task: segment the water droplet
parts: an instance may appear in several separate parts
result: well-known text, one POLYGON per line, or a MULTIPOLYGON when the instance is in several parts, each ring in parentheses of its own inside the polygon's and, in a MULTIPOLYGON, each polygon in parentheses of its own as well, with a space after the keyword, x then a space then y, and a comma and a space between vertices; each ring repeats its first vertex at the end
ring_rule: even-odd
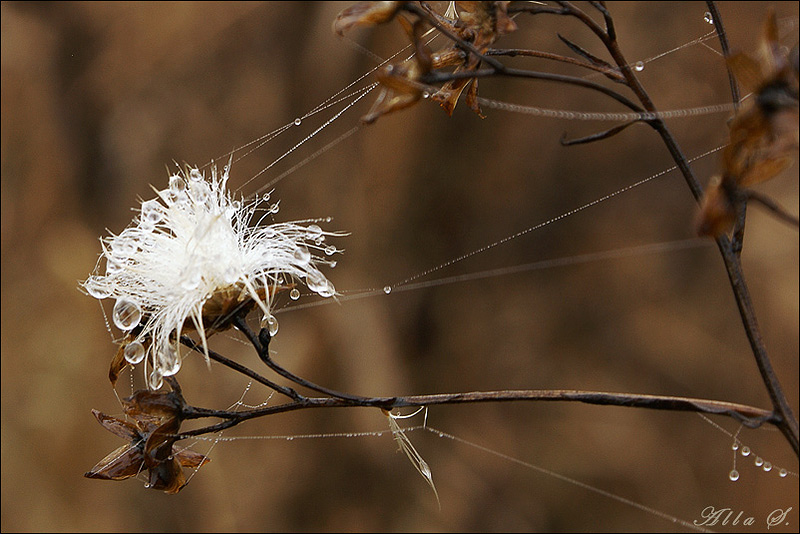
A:
POLYGON ((300 118, 296 118, 294 121, 294 125, 296 126, 300 126, 302 123, 302 119, 300 118))
POLYGON ((781 468, 779 471, 779 476, 783 478, 785 478, 788 474, 788 470, 785 468, 781 468))
POLYGON ((171 376, 175 374, 180 370, 181 364, 181 357, 173 344, 168 344, 158 355, 158 362, 160 373, 164 376, 171 376))
POLYGON ((428 91, 424 91, 422 94, 422 96, 425 100, 426 99, 430 98, 430 93, 428 91))
POLYGON ((186 184, 182 177, 178 175, 172 175, 169 180, 169 189, 174 195, 178 196, 184 192, 186 188, 186 184))
POLYGON ((194 181, 201 181, 203 180, 203 176, 201 172, 196 168, 194 168, 190 170, 189 174, 189 178, 194 181))
POLYGON ((638 72, 639 72, 643 71, 645 66, 644 63, 645 62, 640 61, 634 64, 634 70, 638 72))
POLYGON ((730 471, 729 475, 729 479, 732 481, 737 481, 739 478, 739 472, 735 469, 734 469, 730 471))
POLYGON ((272 214, 274 214, 278 213, 280 208, 278 203, 277 202, 273 204, 272 204, 269 209, 268 212, 272 214))
POLYGON ((766 473, 767 472, 771 471, 773 467, 771 463, 769 462, 765 462, 763 465, 763 469, 766 473))
POLYGON ((764 464, 764 460, 760 457, 757 456, 754 461, 755 465, 759 467, 763 465, 764 464))
POLYGON ((302 265, 306 264, 311 260, 311 255, 307 248, 301 246, 296 248, 293 254, 296 261, 302 265))
POLYGON ((710 12, 706 11, 704 14, 704 21, 709 24, 714 24, 714 22, 712 14, 710 12))
POLYGON ((308 238, 314 240, 322 236, 322 230, 317 224, 312 224, 307 227, 308 238))
POLYGON ((106 275, 113 275, 119 272, 123 269, 123 263, 120 262, 110 257, 108 257, 106 265, 106 275))
POLYGON ((287 441, 291 441, 295 438, 291 436, 289 436, 285 439, 287 439, 287 441))
POLYGON ((239 211, 242 207, 242 202, 239 200, 235 200, 231 202, 231 206, 235 211, 239 211))
POLYGON ((735 441, 732 445, 731 447, 733 451, 737 451, 739 448, 739 443, 735 441))
POLYGON ((163 220, 163 215, 162 206, 155 198, 142 203, 141 214, 141 222, 144 227, 151 228, 163 220))
POLYGON ((388 295, 389 294, 391 293, 392 289, 392 287, 388 285, 385 285, 383 289, 384 293, 388 295))
POLYGON ((195 181, 190 184, 190 194, 193 201, 197 204, 205 204, 211 193, 208 185, 204 182, 195 181))
POLYGON ((319 289, 318 294, 325 298, 333 297, 335 294, 335 288, 330 281, 326 280, 324 286, 319 289))
POLYGON ((84 284, 84 286, 91 297, 98 299, 104 299, 109 297, 111 293, 110 288, 104 277, 95 275, 93 275, 88 278, 84 284))
POLYGON ((331 268, 335 268, 337 264, 337 261, 333 260, 335 261, 329 261, 328 264, 331 268))
POLYGON ((289 293, 290 298, 293 300, 298 300, 300 297, 300 291, 296 288, 292 288, 289 293))
POLYGON ((116 326, 122 330, 126 331, 131 329, 138 325, 142 316, 142 310, 138 303, 124 298, 121 298, 116 301, 112 314, 113 320, 116 326))
POLYGON ((202 280, 202 274, 198 271, 193 272, 189 272, 182 275, 181 286, 184 290, 191 291, 196 289, 201 286, 202 280))
POLYGON ((325 222, 330 223, 332 221, 332 217, 329 216, 325 218, 325 222))
POLYGON ((749 456, 751 453, 751 451, 749 447, 745 446, 741 448, 741 455, 747 457, 745 456, 749 456))
POLYGON ((279 324, 277 320, 273 315, 270 314, 263 317, 260 324, 262 328, 267 328, 271 337, 277 334, 279 328, 279 324))
POLYGON ((438 435, 438 437, 443 438, 444 436, 445 435, 441 432, 439 432, 438 435))
POLYGON ((127 345, 124 350, 124 356, 126 361, 132 365, 135 365, 139 363, 144 359, 145 355, 145 351, 144 347, 141 343, 137 341, 133 341, 127 345))
POLYGON ((333 245, 327 245, 324 250, 325 254, 329 256, 334 254, 337 250, 335 246, 333 245))
POLYGON ((155 369, 150 373, 148 380, 148 384, 151 390, 156 390, 160 389, 163 384, 163 375, 159 370, 155 369))

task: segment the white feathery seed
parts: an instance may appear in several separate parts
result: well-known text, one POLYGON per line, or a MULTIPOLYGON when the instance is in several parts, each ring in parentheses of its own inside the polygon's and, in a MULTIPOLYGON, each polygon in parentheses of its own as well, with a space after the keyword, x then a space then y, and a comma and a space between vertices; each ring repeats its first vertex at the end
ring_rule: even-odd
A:
POLYGON ((203 306, 212 299, 259 307, 263 314, 262 324, 273 334, 277 332, 277 322, 272 314, 273 296, 277 290, 292 287, 292 299, 299 294, 294 285, 301 282, 322 297, 334 297, 334 286, 319 269, 322 264, 336 265, 325 257, 340 251, 335 246, 324 243, 326 236, 340 236, 345 234, 324 231, 312 220, 262 225, 263 219, 278 211, 278 203, 268 204, 269 194, 248 202, 233 198, 226 188, 228 169, 226 165, 221 175, 214 166, 209 180, 196 167, 171 176, 168 189, 157 191, 157 198, 142 202, 140 213, 124 231, 101 240, 103 251, 94 273, 82 285, 90 296, 99 299, 114 298, 113 323, 131 338, 124 350, 125 359, 133 365, 144 361, 146 382, 151 389, 159 389, 164 377, 177 373, 181 364, 179 336, 186 327, 198 331, 207 358, 207 330, 215 331, 213 320, 225 320, 216 316, 203 306), (105 259, 105 275, 100 273, 105 259), (255 221, 256 212, 264 213, 255 221))

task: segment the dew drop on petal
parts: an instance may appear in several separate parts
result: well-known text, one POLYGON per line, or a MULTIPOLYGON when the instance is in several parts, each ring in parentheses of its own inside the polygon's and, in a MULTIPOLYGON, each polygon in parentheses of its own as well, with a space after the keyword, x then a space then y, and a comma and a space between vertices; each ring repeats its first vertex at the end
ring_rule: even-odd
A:
POLYGON ((173 350, 170 351, 170 358, 164 361, 164 367, 162 370, 163 376, 171 376, 177 374, 181 367, 182 361, 181 357, 173 350))
POLYGON ((190 272, 185 273, 182 277, 180 284, 183 290, 191 291, 196 289, 201 286, 202 280, 202 274, 198 271, 190 272))
POLYGON ((172 175, 169 180, 169 189, 174 195, 178 196, 184 192, 186 188, 186 184, 182 177, 178 175, 172 175))
POLYGON ((384 293, 388 295, 389 294, 391 293, 392 289, 392 287, 388 285, 385 285, 383 289, 384 293))
POLYGON ((331 297, 335 295, 335 288, 330 281, 326 280, 323 286, 318 290, 318 294, 323 297, 327 298, 331 297))
POLYGON ((92 274, 83 285, 91 297, 98 299, 104 299, 109 297, 111 293, 109 285, 105 279, 105 277, 93 275, 92 274))
POLYGON ((749 456, 751 453, 751 451, 749 447, 745 446, 746 447, 742 447, 741 451, 741 455, 747 457, 745 456, 749 456))
POLYGON ((710 12, 706 11, 704 15, 704 21, 709 24, 714 24, 714 22, 712 14, 710 12))
POLYGON ((779 476, 783 478, 785 478, 788 474, 788 470, 785 468, 781 468, 779 471, 779 476))
POLYGON ((290 298, 293 300, 298 300, 300 297, 300 291, 296 288, 292 288, 289 293, 290 298))
POLYGON ((120 272, 123 268, 123 264, 110 257, 108 257, 106 265, 106 275, 114 275, 120 272))
POLYGON ((301 118, 298 118, 294 119, 294 125, 296 126, 300 126, 302 124, 302 120, 301 118))
POLYGON ((325 254, 329 256, 334 254, 337 250, 335 246, 333 245, 327 245, 324 250, 325 254))
POLYGON ((151 389, 156 390, 160 389, 163 384, 163 375, 159 370, 155 369, 149 374, 148 381, 148 385, 151 389))
POLYGON ((640 61, 634 64, 634 70, 638 72, 640 72, 644 70, 644 66, 645 68, 644 62, 640 61))
POLYGON ((766 473, 767 472, 771 471, 773 467, 771 463, 769 462, 765 462, 763 465, 763 469, 766 473))
POLYGON ((124 357, 126 361, 132 365, 135 365, 139 363, 144 359, 145 355, 145 349, 141 342, 134 341, 125 346, 124 352, 124 357))
POLYGON ((275 336, 277 333, 279 328, 279 324, 277 320, 273 315, 270 314, 263 317, 260 324, 261 328, 265 328, 269 330, 270 336, 275 336))
POLYGON ((764 460, 760 457, 757 456, 754 461, 755 465, 759 467, 763 465, 764 464, 764 460))
POLYGON ((148 227, 152 227, 159 223, 163 218, 162 205, 157 200, 153 199, 142 203, 141 214, 141 221, 144 226, 148 227))
POLYGON ((739 478, 739 472, 735 469, 734 469, 730 471, 729 475, 729 479, 732 481, 737 481, 739 478))
POLYGON ((122 330, 126 331, 131 329, 138 325, 142 316, 142 310, 138 303, 124 298, 120 298, 115 303, 112 314, 113 320, 116 326, 122 330))
POLYGON ((294 250, 293 255, 296 261, 302 265, 306 264, 311 260, 311 255, 307 248, 300 246, 294 250))
POLYGON ((192 198, 196 204, 204 204, 210 196, 210 190, 206 183, 199 181, 194 181, 190 186, 190 194, 192 198))

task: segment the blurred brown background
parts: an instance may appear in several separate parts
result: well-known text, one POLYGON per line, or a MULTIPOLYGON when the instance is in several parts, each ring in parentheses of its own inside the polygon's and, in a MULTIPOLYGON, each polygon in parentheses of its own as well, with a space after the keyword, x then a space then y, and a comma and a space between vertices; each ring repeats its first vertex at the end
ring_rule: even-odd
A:
MULTIPOLYGON (((209 463, 177 497, 145 489, 141 481, 108 482, 85 479, 83 473, 122 442, 99 426, 89 411, 122 412, 105 375, 115 349, 97 302, 77 290, 96 264, 101 234, 121 231, 131 220, 137 200, 164 186, 172 161, 204 164, 302 115, 374 66, 375 61, 329 31, 341 3, 2 3, 2 531, 244 531, 289 530, 403 531, 664 530, 675 526, 650 514, 460 443, 420 431, 408 435, 432 468, 442 507, 388 436, 280 441, 246 440, 218 444, 209 463)), ((283 365, 321 384, 358 394, 391 395, 499 389, 567 388, 694 396, 770 406, 745 339, 718 253, 710 246, 543 269, 280 313, 280 330, 272 346, 283 365)), ((609 124, 566 122, 485 109, 483 121, 460 105, 451 119, 429 101, 363 129, 274 186, 282 208, 276 220, 332 216, 331 228, 352 232, 337 243, 347 250, 330 276, 342 293, 393 284, 584 204, 673 165, 657 136, 643 125, 599 144, 562 149, 558 138, 590 134, 609 124)), ((727 526, 719 530, 761 531, 771 510, 793 506, 785 531, 797 531, 798 479, 757 470, 750 459, 737 458, 740 481, 726 479, 732 464, 731 439, 692 414, 553 404, 492 404, 431 408, 427 422, 433 427, 692 522, 706 506, 728 507, 754 517, 760 527, 727 526)), ((682 177, 672 173, 610 201, 422 278, 431 279, 579 254, 690 238, 695 207, 682 177)), ((794 410, 798 407, 798 233, 753 207, 749 212, 744 264, 766 343, 794 410)), ((703 2, 658 3, 611 3, 624 53, 631 62, 655 56, 710 32, 703 2)), ((718 53, 696 44, 649 63, 640 76, 660 110, 729 102, 726 73, 718 53)), ((274 416, 229 430, 225 437, 371 431, 387 428, 378 410, 340 410, 274 416)), ((482 80, 481 96, 556 109, 620 111, 612 101, 584 90, 528 81, 482 80)), ((753 50, 767 9, 776 7, 788 47, 797 43, 797 2, 723 3, 719 4, 733 46, 753 50)), ((239 376, 191 357, 178 376, 190 403, 224 409, 239 398, 247 385, 239 376)), ((556 31, 600 54, 590 34, 570 21, 546 17, 519 20, 522 30, 498 43, 566 53, 556 31)), ((687 156, 699 155, 724 143, 726 113, 669 121, 687 156)), ((239 187, 322 123, 319 114, 233 165, 231 184, 239 187)), ((357 123, 373 99, 242 188, 249 195, 357 123)), ((797 460, 778 431, 742 430, 740 438, 773 464, 798 472, 797 460)), ((394 24, 351 33, 350 38, 384 58, 406 42, 394 24)), ((797 165, 761 188, 794 213, 798 211, 797 165)), ((260 368, 251 350, 232 337, 216 336, 211 345, 236 360, 260 368)), ((692 165, 705 183, 717 165, 714 155, 692 165)), ((562 66, 519 59, 517 65, 575 74, 562 66)), ((244 402, 265 402, 266 391, 253 387, 244 402)), ((124 377, 117 389, 121 398, 132 392, 124 377)), ((738 429, 733 420, 717 419, 731 433, 738 429)))

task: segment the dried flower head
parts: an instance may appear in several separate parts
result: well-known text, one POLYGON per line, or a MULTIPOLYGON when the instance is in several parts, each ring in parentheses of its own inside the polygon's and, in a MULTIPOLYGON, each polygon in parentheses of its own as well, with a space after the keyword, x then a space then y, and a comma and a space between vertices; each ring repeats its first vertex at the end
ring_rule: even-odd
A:
POLYGON ((756 95, 755 102, 739 111, 729 124, 730 142, 723 152, 722 175, 711 182, 702 200, 696 223, 698 234, 716 237, 729 232, 737 219, 743 215, 744 204, 748 197, 747 188, 775 177, 793 163, 800 140, 798 125, 800 78, 797 61, 797 46, 790 53, 778 40, 777 20, 774 11, 768 16, 764 26, 759 54, 752 56, 739 52, 728 59, 729 66, 745 88, 756 95))
POLYGON ((165 393, 140 390, 122 402, 126 415, 132 418, 133 423, 92 410, 93 415, 103 427, 129 442, 109 454, 83 476, 89 478, 111 480, 124 480, 147 472, 147 487, 171 494, 177 493, 188 483, 183 473, 183 468, 200 468, 211 460, 201 454, 178 447, 176 443, 181 423, 182 398, 174 392, 165 393))
POLYGON ((323 264, 334 265, 324 258, 337 252, 336 246, 324 244, 326 236, 343 235, 324 231, 312 220, 261 225, 262 220, 278 210, 278 203, 268 204, 269 194, 248 202, 233 198, 226 188, 228 166, 220 173, 212 166, 210 180, 196 167, 169 177, 169 188, 157 192, 156 198, 142 202, 140 213, 125 231, 102 240, 103 252, 95 272, 82 285, 89 294, 98 299, 115 299, 112 317, 114 324, 128 335, 121 350, 124 361, 133 365, 143 362, 149 388, 158 389, 164 376, 176 374, 181 366, 180 337, 184 330, 196 330, 207 354, 207 336, 230 327, 233 314, 245 313, 257 307, 263 312, 262 324, 275 334, 278 325, 271 312, 276 291, 292 288, 292 298, 300 294, 294 285, 302 281, 311 290, 324 297, 335 296, 334 286, 318 268, 323 264), (100 274, 103 259, 106 273, 100 274))

